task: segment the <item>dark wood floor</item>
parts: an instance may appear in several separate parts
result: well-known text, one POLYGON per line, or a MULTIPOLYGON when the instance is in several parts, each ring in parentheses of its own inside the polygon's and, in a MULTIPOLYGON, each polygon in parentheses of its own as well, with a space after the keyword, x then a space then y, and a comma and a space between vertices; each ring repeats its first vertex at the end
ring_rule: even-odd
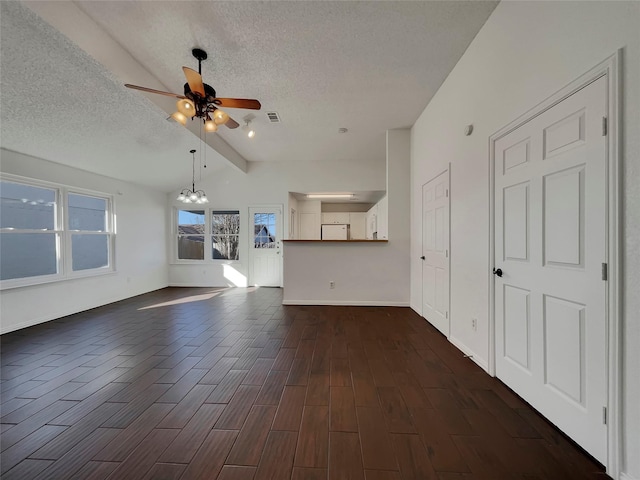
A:
POLYGON ((1 475, 3 480, 50 479, 256 479, 364 479, 368 480, 433 479, 606 479, 601 466, 587 456, 498 381, 485 374, 409 308, 347 307, 283 307, 281 289, 183 289, 169 288, 2 336, 1 417, 1 475))

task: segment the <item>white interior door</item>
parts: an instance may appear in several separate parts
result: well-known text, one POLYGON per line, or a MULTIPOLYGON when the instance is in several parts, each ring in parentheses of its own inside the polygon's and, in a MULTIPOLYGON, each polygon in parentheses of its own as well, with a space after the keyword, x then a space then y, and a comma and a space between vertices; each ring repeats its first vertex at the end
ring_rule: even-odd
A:
POLYGON ((422 243, 423 277, 423 316, 447 337, 449 336, 449 170, 423 185, 423 238, 422 243))
POLYGON ((495 141, 495 267, 501 269, 502 277, 495 275, 496 375, 602 463, 606 463, 607 434, 603 416, 607 403, 606 358, 606 284, 603 280, 602 262, 606 262, 607 221, 606 216, 607 142, 603 122, 606 112, 607 84, 604 76, 495 141))
POLYGON ((281 287, 282 282, 281 240, 282 234, 282 207, 252 207, 249 209, 250 225, 250 285, 281 287))

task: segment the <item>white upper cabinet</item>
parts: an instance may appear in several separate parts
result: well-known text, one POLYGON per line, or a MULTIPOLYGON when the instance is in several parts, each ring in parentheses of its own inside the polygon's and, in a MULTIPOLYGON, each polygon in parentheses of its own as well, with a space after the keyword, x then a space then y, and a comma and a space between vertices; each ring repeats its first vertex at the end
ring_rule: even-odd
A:
POLYGON ((323 212, 322 215, 322 224, 349 224, 350 222, 349 212, 323 212))
POLYGON ((366 239, 366 212, 349 212, 350 234, 350 240, 361 240, 366 239))

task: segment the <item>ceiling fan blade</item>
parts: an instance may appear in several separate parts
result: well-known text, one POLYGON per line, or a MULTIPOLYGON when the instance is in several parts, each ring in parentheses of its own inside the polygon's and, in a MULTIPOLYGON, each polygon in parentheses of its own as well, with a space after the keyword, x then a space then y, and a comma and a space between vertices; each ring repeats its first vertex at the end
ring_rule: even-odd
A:
POLYGON ((239 124, 234 120, 233 120, 230 116, 225 124, 228 128, 233 129, 238 128, 239 126, 239 124))
POLYGON ((129 84, 125 84, 125 87, 142 91, 150 93, 159 94, 163 95, 177 98, 182 99, 187 98, 183 95, 180 95, 169 92, 166 92, 153 89, 145 87, 129 84))
POLYGON ((183 66, 183 70, 190 88, 192 92, 197 93, 202 97, 205 97, 205 92, 203 83, 202 78, 200 74, 194 70, 188 67, 183 66))
POLYGON ((253 109, 258 110, 262 107, 259 101, 254 99, 247 99, 225 98, 216 98, 213 103, 221 107, 234 108, 253 109))

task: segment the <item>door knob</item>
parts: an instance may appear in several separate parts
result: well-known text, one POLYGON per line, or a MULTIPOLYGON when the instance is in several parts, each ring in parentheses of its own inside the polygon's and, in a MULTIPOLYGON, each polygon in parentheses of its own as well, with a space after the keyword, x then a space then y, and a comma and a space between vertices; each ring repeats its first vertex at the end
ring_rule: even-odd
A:
POLYGON ((494 268, 493 270, 493 274, 499 277, 501 277, 503 276, 503 272, 502 269, 498 268, 499 269, 494 268))
POLYGON ((423 260, 425 260, 426 257, 424 256, 419 257, 423 260))

